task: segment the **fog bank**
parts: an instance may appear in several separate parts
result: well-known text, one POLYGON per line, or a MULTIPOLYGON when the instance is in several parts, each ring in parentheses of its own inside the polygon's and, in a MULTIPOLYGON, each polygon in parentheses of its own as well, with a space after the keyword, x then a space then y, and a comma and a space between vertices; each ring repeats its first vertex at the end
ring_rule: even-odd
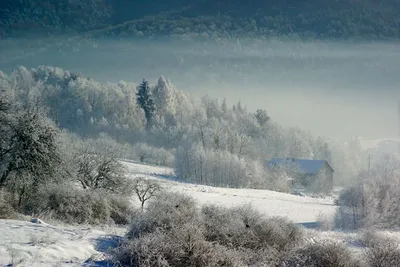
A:
POLYGON ((154 83, 158 76, 163 75, 179 88, 200 96, 207 94, 221 98, 226 97, 228 103, 232 104, 240 100, 250 110, 265 108, 272 118, 282 124, 297 126, 309 130, 314 134, 327 136, 337 139, 348 139, 352 136, 363 136, 375 138, 396 136, 398 127, 397 102, 400 98, 400 78, 398 74, 400 67, 400 45, 392 43, 376 43, 362 44, 310 42, 306 43, 292 41, 247 42, 233 41, 223 44, 205 44, 192 42, 107 40, 97 41, 64 42, 60 40, 52 40, 45 45, 37 45, 30 41, 5 41, 0 44, 0 70, 8 72, 19 65, 34 67, 38 65, 48 65, 57 66, 73 71, 78 71, 99 81, 111 81, 126 80, 139 82, 144 76, 154 83))

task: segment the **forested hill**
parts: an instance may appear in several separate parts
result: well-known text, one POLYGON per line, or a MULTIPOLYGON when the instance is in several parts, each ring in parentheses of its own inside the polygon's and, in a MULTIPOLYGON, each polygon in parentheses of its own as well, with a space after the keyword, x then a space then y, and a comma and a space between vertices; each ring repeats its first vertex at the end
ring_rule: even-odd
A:
POLYGON ((169 1, 157 0, 146 1, 142 0, 133 1, 127 0, 77 0, 73 1, 65 0, 54 1, 50 0, 24 0, 16 1, 6 0, 0 2, 0 33, 4 36, 21 35, 27 28, 30 33, 43 34, 55 34, 87 31, 112 26, 110 31, 100 31, 100 35, 137 36, 181 36, 207 39, 212 38, 245 37, 294 36, 308 38, 330 39, 334 38, 379 39, 398 39, 400 35, 400 0, 328 0, 324 1, 316 0, 206 0, 173 0, 169 1))
POLYGON ((265 160, 275 157, 285 157, 326 159, 335 167, 336 183, 352 177, 358 170, 360 165, 359 151, 350 150, 331 140, 315 136, 303 130, 293 127, 282 127, 269 118, 265 110, 259 109, 255 112, 249 112, 240 102, 231 107, 225 102, 205 96, 199 101, 178 90, 162 76, 157 82, 146 85, 147 89, 134 83, 121 81, 117 83, 99 83, 80 74, 53 67, 43 66, 31 70, 21 67, 8 74, 0 72, 0 92, 7 91, 15 97, 15 101, 25 102, 34 100, 47 108, 49 116, 59 127, 83 136, 96 137, 101 133, 105 133, 119 142, 135 146, 133 150, 140 160, 148 159, 152 163, 172 166, 174 157, 184 157, 179 162, 188 161, 185 153, 202 161, 206 158, 211 162, 219 162, 216 158, 221 157, 238 163, 250 178, 262 177, 259 171, 265 160), (245 161, 247 165, 240 165, 245 161))

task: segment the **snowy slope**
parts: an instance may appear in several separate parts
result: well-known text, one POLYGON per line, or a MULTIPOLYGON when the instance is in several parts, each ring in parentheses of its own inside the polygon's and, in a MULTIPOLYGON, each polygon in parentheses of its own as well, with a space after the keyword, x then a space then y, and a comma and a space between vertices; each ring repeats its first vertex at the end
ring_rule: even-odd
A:
POLYGON ((113 229, 108 232, 92 229, 88 227, 58 227, 49 225, 37 224, 26 221, 6 220, 0 220, 0 266, 6 266, 13 263, 15 264, 11 266, 28 266, 37 267, 41 266, 45 267, 50 266, 95 266, 95 262, 102 261, 105 257, 103 254, 116 238, 112 233, 117 233, 122 236, 125 229, 113 229))
MULTIPOLYGON (((126 229, 116 228, 107 228, 100 230, 84 226, 66 227, 38 224, 25 221, 7 220, 0 220, 0 266, 6 266, 14 261, 14 266, 41 266, 45 267, 62 266, 108 266, 105 261, 108 248, 124 235, 126 229)), ((262 212, 270 216, 285 216, 297 222, 314 221, 319 213, 327 215, 332 215, 335 209, 330 199, 317 199, 286 194, 265 190, 235 189, 220 188, 182 183, 169 180, 174 178, 172 169, 164 167, 159 167, 124 161, 123 162, 132 178, 142 176, 153 179, 157 179, 160 183, 172 190, 186 193, 192 196, 201 203, 213 203, 228 206, 232 206, 244 203, 251 203, 262 212)), ((324 232, 308 230, 308 235, 311 242, 327 240, 336 240, 345 242, 358 253, 362 252, 362 246, 359 242, 359 235, 355 233, 324 232)), ((400 238, 399 233, 386 233, 394 236, 400 238)))
POLYGON ((282 193, 266 190, 242 189, 221 188, 177 182, 177 178, 173 174, 173 169, 165 167, 158 167, 131 162, 124 161, 123 163, 126 167, 131 177, 137 177, 141 176, 156 179, 171 190, 185 193, 195 198, 200 204, 211 203, 230 207, 246 203, 250 203, 261 212, 269 216, 280 216, 287 217, 296 222, 308 222, 315 221, 318 215, 332 216, 336 208, 333 204, 333 199, 319 199, 315 198, 298 196, 282 193))

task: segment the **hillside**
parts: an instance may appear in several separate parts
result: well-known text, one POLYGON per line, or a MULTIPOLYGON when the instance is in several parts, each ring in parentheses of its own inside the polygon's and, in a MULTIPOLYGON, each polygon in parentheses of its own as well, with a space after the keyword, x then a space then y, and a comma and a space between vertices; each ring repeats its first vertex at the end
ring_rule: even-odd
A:
POLYGON ((108 247, 113 245, 115 234, 124 235, 124 229, 112 228, 105 230, 97 230, 87 226, 74 227, 72 226, 57 226, 45 224, 37 224, 26 221, 10 220, 0 220, 0 233, 2 237, 0 241, 0 266, 29 266, 33 267, 54 266, 105 266, 100 264, 105 258, 104 252, 107 252, 108 247))
MULTIPOLYGON (((123 227, 107 226, 102 229, 87 225, 59 225, 59 222, 45 222, 41 224, 30 223, 28 217, 26 221, 12 220, 0 220, 0 265, 14 264, 11 266, 118 266, 106 261, 112 257, 110 249, 116 246, 118 242, 123 240, 127 229, 123 227)), ((290 195, 264 190, 228 189, 181 183, 167 179, 174 179, 172 168, 141 164, 127 161, 122 161, 128 171, 127 175, 131 178, 142 177, 156 180, 168 190, 185 193, 194 198, 199 205, 209 203, 224 207, 232 207, 249 203, 264 215, 269 216, 281 216, 286 217, 295 222, 301 222, 314 220, 316 215, 322 214, 329 217, 334 211, 334 207, 329 199, 315 199, 290 195)), ((305 243, 313 244, 317 243, 336 242, 347 246, 353 255, 364 255, 366 249, 363 240, 363 232, 318 231, 304 229, 305 237, 305 243)), ((398 232, 379 231, 379 237, 387 236, 398 242, 400 237, 398 232)), ((138 205, 137 199, 133 196, 132 201, 138 205)))
MULTIPOLYGON (((8 220, 0 220, 0 265, 2 266, 12 262, 21 266, 72 266, 108 266, 106 261, 109 247, 113 247, 123 236, 126 232, 126 228, 109 226, 101 229, 88 225, 73 226, 69 225, 62 225, 58 222, 45 221, 44 224, 35 224, 28 221, 8 220)), ((295 222, 303 222, 314 221, 317 215, 322 214, 328 216, 334 212, 335 208, 329 199, 315 199, 284 194, 266 190, 230 189, 182 183, 171 180, 175 179, 172 168, 150 165, 146 165, 128 161, 122 161, 127 169, 127 174, 129 178, 142 177, 157 180, 165 189, 177 192, 181 192, 193 197, 200 204, 214 204, 225 207, 233 207, 249 203, 267 216, 281 216, 286 217, 295 222)), ((337 234, 328 232, 321 235, 312 231, 314 238, 351 240, 358 237, 354 235, 337 234)), ((136 197, 132 195, 132 203, 139 207, 136 197)))
MULTIPOLYGON (((261 0, 235 1, 219 0, 221 1, 201 0, 197 1, 172 1, 181 3, 181 10, 175 8, 172 13, 153 17, 158 20, 150 20, 138 23, 134 23, 117 31, 119 33, 134 33, 138 35, 145 34, 155 35, 160 34, 182 35, 196 37, 203 39, 231 37, 235 38, 242 37, 267 37, 286 36, 323 39, 340 39, 344 38, 365 39, 398 38, 399 34, 397 10, 400 6, 400 2, 395 0, 378 1, 352 1, 348 0, 332 1, 295 1, 291 0, 281 1, 267 1, 261 0)), ((153 1, 131 7, 131 9, 136 10, 149 5, 156 7, 160 5, 159 1, 153 1)), ((113 8, 118 10, 118 5, 113 8)))
POLYGON ((396 39, 400 37, 399 23, 400 19, 396 12, 400 7, 400 2, 396 0, 373 1, 331 0, 322 2, 317 0, 299 1, 290 0, 278 1, 249 0, 245 1, 233 0, 221 0, 217 1, 203 0, 190 1, 178 0, 165 2, 157 0, 149 1, 106 0, 86 1, 43 1, 26 0, 18 2, 4 0, 0 5, 0 33, 4 36, 13 36, 18 35, 29 29, 30 34, 55 34, 77 32, 85 32, 110 26, 107 30, 98 31, 95 35, 100 36, 108 35, 117 36, 143 37, 154 36, 175 36, 203 39, 250 37, 267 37, 286 36, 306 38, 329 39, 337 38, 342 39, 396 39))
POLYGON ((200 204, 214 204, 226 207, 233 207, 249 203, 261 212, 267 216, 279 216, 286 217, 291 220, 298 223, 305 222, 314 222, 320 214, 327 217, 333 216, 336 208, 333 204, 333 199, 329 198, 322 199, 292 195, 266 190, 223 188, 178 182, 179 178, 175 177, 171 168, 146 165, 125 161, 123 162, 127 169, 129 177, 144 177, 157 180, 166 188, 170 190, 184 193, 191 196, 200 204))
MULTIPOLYGON (((163 77, 159 78, 156 84, 150 84, 150 89, 154 103, 154 116, 151 120, 152 126, 148 129, 148 121, 143 110, 137 103, 137 83, 121 81, 116 83, 101 83, 78 73, 47 66, 41 66, 31 69, 21 67, 15 70, 9 75, 2 73, 0 80, 6 88, 14 88, 16 100, 25 101, 34 96, 48 111, 48 115, 61 129, 65 129, 81 136, 94 137, 104 133, 121 144, 127 144, 127 158, 138 160, 149 163, 173 166, 175 157, 182 157, 196 164, 201 162, 205 157, 210 162, 202 177, 216 177, 214 167, 235 170, 238 175, 234 175, 236 186, 247 187, 265 188, 264 162, 274 157, 287 157, 317 159, 327 159, 335 170, 335 181, 338 185, 351 177, 359 170, 359 158, 340 144, 326 137, 317 137, 306 131, 295 127, 283 127, 269 117, 266 110, 259 109, 255 112, 250 112, 240 102, 230 107, 223 101, 206 96, 199 99, 189 95, 184 91, 179 90, 163 77), (192 156, 186 157, 187 152, 192 156)), ((186 170, 187 179, 191 180, 201 178, 186 170)), ((224 180, 231 177, 219 177, 224 180)), ((222 174, 229 172, 220 170, 222 174)))

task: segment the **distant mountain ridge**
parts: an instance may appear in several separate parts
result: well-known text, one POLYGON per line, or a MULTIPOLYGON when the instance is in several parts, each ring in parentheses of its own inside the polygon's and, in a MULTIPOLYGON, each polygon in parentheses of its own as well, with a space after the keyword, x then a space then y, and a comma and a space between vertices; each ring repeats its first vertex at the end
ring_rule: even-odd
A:
POLYGON ((65 0, 54 1, 48 0, 23 0, 17 1, 5 0, 0 2, 0 35, 5 36, 12 36, 24 29, 32 30, 48 34, 55 34, 69 32, 82 32, 130 21, 126 25, 108 30, 102 34, 117 36, 186 36, 202 38, 295 36, 305 38, 331 39, 335 38, 376 39, 400 39, 400 0, 328 0, 324 1, 316 0, 211 0, 173 0, 169 1, 155 0, 94 0, 90 1, 80 0, 71 1, 65 0))

